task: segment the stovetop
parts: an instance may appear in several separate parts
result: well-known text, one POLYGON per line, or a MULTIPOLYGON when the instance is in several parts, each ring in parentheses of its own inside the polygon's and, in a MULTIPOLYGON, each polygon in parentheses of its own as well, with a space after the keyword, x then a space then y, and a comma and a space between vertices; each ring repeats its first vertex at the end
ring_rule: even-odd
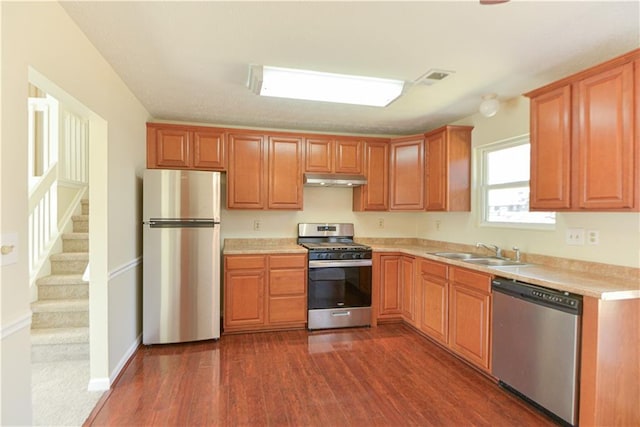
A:
POLYGON ((301 242, 300 245, 312 251, 365 251, 370 250, 370 247, 356 243, 352 242, 301 242))

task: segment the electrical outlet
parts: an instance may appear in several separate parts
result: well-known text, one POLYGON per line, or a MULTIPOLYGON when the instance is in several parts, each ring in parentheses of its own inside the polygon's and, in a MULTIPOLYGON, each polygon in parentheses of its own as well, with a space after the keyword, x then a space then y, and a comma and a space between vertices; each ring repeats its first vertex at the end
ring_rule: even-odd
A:
POLYGON ((565 237, 567 245, 584 245, 585 241, 585 230, 581 228, 572 228, 566 230, 566 237, 565 237))
POLYGON ((435 227, 436 231, 439 231, 441 226, 441 222, 440 220, 436 220, 435 223, 435 227))
POLYGON ((384 220, 383 218, 379 218, 378 221, 378 228, 383 229, 384 227, 384 220))
POLYGON ((587 233, 587 243, 590 245, 598 245, 599 243, 599 231, 597 230, 588 230, 587 233))
POLYGON ((254 231, 261 231, 261 221, 259 219, 255 219, 253 223, 253 227, 254 231))

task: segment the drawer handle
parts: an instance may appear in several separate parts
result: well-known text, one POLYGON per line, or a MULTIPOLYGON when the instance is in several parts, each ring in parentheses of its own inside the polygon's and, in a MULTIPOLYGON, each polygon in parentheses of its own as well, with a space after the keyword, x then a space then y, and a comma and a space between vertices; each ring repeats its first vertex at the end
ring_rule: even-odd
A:
POLYGON ((335 317, 339 317, 350 316, 351 314, 351 312, 349 311, 342 311, 340 312, 332 312, 331 315, 335 317))

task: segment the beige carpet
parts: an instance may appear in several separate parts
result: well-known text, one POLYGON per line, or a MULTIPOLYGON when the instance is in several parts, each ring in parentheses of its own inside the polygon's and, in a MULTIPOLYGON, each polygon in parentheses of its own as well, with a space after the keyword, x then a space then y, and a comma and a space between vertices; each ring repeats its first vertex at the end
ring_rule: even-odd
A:
POLYGON ((71 361, 39 362, 32 364, 33 426, 81 426, 91 412, 102 395, 103 391, 95 392, 87 391, 89 379, 89 360, 75 360, 71 361))

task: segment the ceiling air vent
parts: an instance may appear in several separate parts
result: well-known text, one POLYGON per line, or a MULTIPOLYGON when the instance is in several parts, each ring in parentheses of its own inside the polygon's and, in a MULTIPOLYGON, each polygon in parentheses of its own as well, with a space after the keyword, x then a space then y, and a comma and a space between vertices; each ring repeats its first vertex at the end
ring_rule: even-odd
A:
POLYGON ((432 85, 444 79, 450 75, 454 73, 454 71, 441 70, 437 69, 431 69, 414 81, 414 84, 423 85, 432 85))

